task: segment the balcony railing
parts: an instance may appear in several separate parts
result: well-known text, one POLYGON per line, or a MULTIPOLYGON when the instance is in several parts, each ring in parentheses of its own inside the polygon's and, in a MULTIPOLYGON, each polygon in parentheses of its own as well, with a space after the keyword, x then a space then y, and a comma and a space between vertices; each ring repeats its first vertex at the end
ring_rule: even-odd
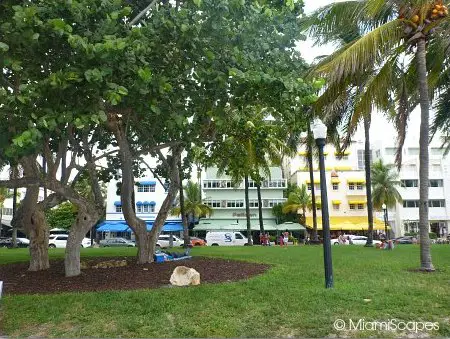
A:
MULTIPOLYGON (((224 179, 208 179, 203 181, 202 185, 203 189, 244 189, 245 186, 243 181, 235 185, 232 180, 224 179)), ((283 189, 287 187, 287 179, 275 179, 273 180, 266 180, 262 181, 261 186, 262 189, 276 189, 281 188, 283 189)), ((256 189, 256 182, 252 180, 249 180, 249 189, 256 189)))
MULTIPOLYGON (((241 209, 245 208, 245 200, 242 199, 238 200, 205 200, 204 203, 210 207, 214 209, 241 209)), ((281 198, 279 199, 262 199, 262 208, 271 208, 279 204, 283 204, 287 199, 281 198)), ((249 202, 249 208, 258 208, 258 200, 252 198, 249 202)))

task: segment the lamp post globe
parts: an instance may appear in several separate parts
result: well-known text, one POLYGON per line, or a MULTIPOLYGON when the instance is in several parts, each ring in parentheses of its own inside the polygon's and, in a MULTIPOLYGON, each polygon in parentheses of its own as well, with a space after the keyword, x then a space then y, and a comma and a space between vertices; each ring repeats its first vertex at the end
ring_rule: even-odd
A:
POLYGON ((331 248, 330 226, 329 221, 328 201, 325 170, 324 155, 324 147, 326 143, 327 129, 326 125, 319 119, 315 119, 311 127, 312 132, 318 148, 319 154, 320 183, 321 195, 322 214, 323 242, 324 259, 325 279, 325 288, 332 288, 334 284, 333 279, 331 248))
POLYGON ((384 214, 385 230, 385 237, 387 241, 388 239, 388 215, 387 206, 384 202, 382 205, 382 207, 384 214))

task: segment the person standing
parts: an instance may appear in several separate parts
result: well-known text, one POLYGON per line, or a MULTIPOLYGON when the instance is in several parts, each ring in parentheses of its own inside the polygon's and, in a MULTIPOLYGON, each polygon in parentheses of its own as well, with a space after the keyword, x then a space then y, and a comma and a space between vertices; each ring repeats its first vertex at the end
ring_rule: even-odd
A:
POLYGON ((284 233, 283 231, 283 241, 286 246, 288 246, 289 237, 289 233, 287 229, 284 233))

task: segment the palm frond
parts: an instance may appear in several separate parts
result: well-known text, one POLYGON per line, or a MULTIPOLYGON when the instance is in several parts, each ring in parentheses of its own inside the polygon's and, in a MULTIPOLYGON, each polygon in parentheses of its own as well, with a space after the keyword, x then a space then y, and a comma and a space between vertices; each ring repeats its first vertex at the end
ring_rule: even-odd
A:
POLYGON ((349 44, 343 49, 333 54, 319 65, 315 71, 320 75, 326 75, 331 83, 338 82, 350 76, 354 76, 358 74, 362 74, 377 64, 381 64, 386 55, 387 55, 400 44, 404 34, 401 20, 397 19, 379 26, 356 41, 349 44))

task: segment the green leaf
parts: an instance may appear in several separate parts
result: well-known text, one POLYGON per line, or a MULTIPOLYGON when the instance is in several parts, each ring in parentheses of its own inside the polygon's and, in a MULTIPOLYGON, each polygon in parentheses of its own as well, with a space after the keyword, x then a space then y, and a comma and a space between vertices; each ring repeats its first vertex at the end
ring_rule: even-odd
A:
POLYGON ((33 40, 38 40, 40 35, 39 33, 34 33, 32 37, 33 40))
POLYGON ((5 52, 7 52, 9 50, 9 46, 6 43, 0 42, 0 51, 5 52))
POLYGON ((147 68, 141 68, 138 70, 138 74, 141 79, 146 83, 149 83, 151 81, 152 77, 152 73, 150 69, 146 67, 147 68))
POLYGON ((200 7, 202 3, 202 0, 193 0, 194 4, 198 7, 200 7))
POLYGON ((154 105, 151 105, 150 109, 156 114, 158 115, 162 113, 161 112, 160 108, 154 105))
POLYGON ((107 120, 107 116, 105 112, 101 110, 98 113, 99 120, 103 122, 106 122, 107 120))
POLYGON ((188 25, 184 24, 181 25, 181 30, 183 33, 187 31, 188 31, 189 28, 188 25))

